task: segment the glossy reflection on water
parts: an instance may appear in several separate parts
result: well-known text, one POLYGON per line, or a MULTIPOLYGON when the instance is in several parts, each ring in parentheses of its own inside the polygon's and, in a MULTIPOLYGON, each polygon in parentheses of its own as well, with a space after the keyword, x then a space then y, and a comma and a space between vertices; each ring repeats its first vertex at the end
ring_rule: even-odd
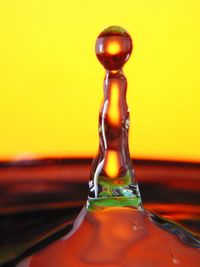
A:
POLYGON ((88 211, 84 208, 75 221, 73 229, 69 233, 47 247, 18 264, 17 267, 88 267, 92 266, 103 267, 155 267, 159 266, 166 267, 174 266, 189 267, 187 266, 197 267, 200 261, 200 242, 187 232, 178 226, 156 216, 147 211, 128 207, 114 207, 110 208, 104 208, 97 211, 88 211))

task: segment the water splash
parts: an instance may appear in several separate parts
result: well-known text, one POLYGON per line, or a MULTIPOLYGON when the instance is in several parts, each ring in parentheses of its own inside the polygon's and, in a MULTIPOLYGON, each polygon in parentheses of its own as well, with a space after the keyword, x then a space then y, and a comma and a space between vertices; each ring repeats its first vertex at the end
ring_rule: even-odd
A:
POLYGON ((104 83, 104 98, 102 106, 100 110, 99 119, 99 152, 93 163, 89 185, 88 209, 94 209, 95 207, 110 206, 126 206, 141 207, 141 199, 137 183, 135 179, 131 160, 129 152, 128 141, 129 117, 129 112, 126 100, 127 81, 122 69, 124 65, 131 55, 132 49, 132 41, 130 35, 123 28, 116 26, 112 26, 105 29, 98 37, 96 43, 96 53, 97 57, 106 70, 106 73, 104 83))

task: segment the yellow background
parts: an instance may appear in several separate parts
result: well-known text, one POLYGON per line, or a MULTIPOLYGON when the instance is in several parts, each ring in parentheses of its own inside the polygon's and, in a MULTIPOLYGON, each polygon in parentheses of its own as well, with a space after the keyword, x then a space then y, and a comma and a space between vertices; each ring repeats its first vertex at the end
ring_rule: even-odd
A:
POLYGON ((173 0, 163 1, 153 0, 149 1, 123 0, 110 1, 106 0, 74 1, 62 0, 52 1, 48 0, 12 0, 10 1, 1 1, 0 10, 0 159, 11 158, 26 154, 32 156, 93 156, 97 150, 98 144, 97 122, 99 107, 102 97, 102 87, 104 72, 94 53, 94 44, 97 36, 104 27, 112 25, 120 25, 128 30, 134 41, 134 51, 125 68, 125 72, 128 79, 128 91, 127 96, 131 114, 130 148, 132 156, 136 158, 150 158, 195 161, 200 161, 200 125, 199 121, 200 113, 200 75, 199 71, 200 63, 200 0, 173 0))

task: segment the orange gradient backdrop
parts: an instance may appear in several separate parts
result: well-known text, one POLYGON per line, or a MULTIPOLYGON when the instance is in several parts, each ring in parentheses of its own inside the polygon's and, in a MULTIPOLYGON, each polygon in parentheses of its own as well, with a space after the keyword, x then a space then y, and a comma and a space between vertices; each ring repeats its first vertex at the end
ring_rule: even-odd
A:
POLYGON ((120 25, 128 30, 134 41, 134 48, 133 53, 124 70, 128 79, 128 89, 127 98, 131 113, 130 149, 132 155, 136 158, 149 158, 194 161, 200 161, 200 77, 199 73, 200 65, 200 4, 199 0, 139 1, 132 0, 118 1, 111 1, 103 0, 99 1, 33 0, 1 1, 0 10, 0 159, 19 157, 24 155, 37 156, 63 156, 72 157, 93 156, 98 148, 98 140, 97 123, 99 107, 103 93, 102 87, 104 75, 104 70, 97 60, 94 53, 94 45, 97 36, 104 27, 111 25, 120 25))

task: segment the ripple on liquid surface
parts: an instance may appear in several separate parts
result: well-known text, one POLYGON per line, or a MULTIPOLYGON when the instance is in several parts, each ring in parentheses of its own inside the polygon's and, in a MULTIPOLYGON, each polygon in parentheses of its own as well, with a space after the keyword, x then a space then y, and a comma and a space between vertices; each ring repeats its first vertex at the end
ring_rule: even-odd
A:
POLYGON ((130 208, 124 208, 114 207, 90 212, 85 209, 83 209, 75 221, 72 231, 58 240, 37 253, 18 264, 17 267, 76 267, 89 267, 93 266, 98 267, 155 267, 159 266, 166 267, 177 266, 186 267, 190 266, 194 267, 198 267, 200 261, 199 240, 195 238, 190 234, 180 227, 163 219, 155 216, 147 211, 130 208))

